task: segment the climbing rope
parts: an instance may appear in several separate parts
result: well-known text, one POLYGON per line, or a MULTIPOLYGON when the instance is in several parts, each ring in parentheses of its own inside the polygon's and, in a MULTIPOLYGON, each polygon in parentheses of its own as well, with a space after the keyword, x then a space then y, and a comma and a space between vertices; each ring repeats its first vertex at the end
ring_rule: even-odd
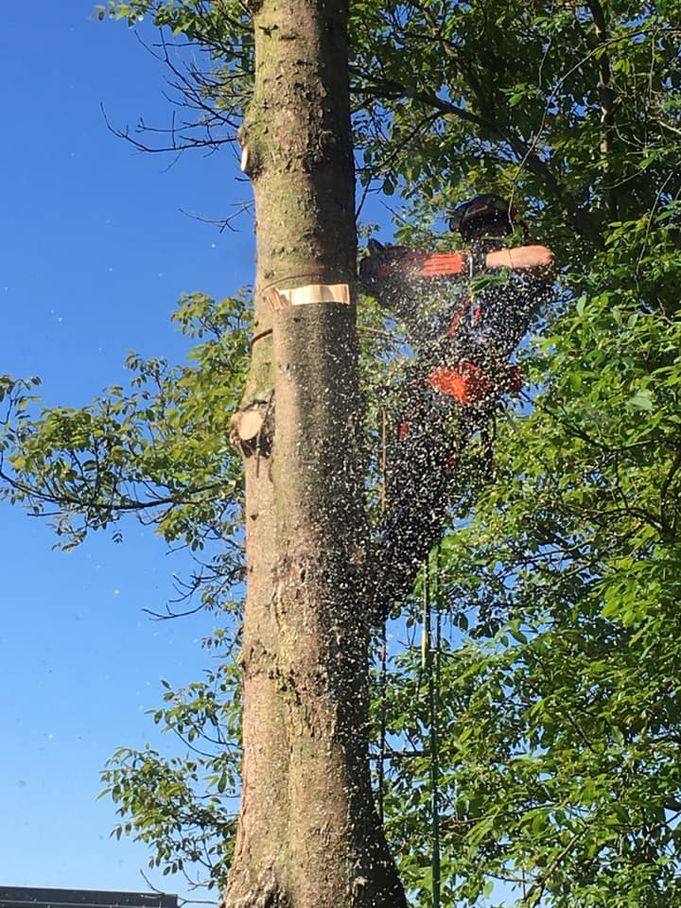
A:
MULTIPOLYGON (((430 759, 430 803, 432 850, 431 856, 432 908, 441 908, 440 786, 439 743, 439 725, 441 653, 441 591, 440 587, 441 567, 441 549, 438 545, 434 557, 435 574, 432 578, 430 560, 426 559, 423 565, 423 609, 421 655, 421 665, 417 685, 420 690, 422 677, 427 679, 428 712, 430 759), (433 628, 433 603, 435 607, 433 628)), ((384 818, 386 737, 387 729, 387 644, 386 627, 384 623, 381 640, 379 683, 380 718, 377 778, 377 808, 382 823, 384 818)), ((381 513, 385 513, 387 505, 387 475, 388 421, 386 411, 381 409, 381 492, 380 505, 381 513)))
POLYGON ((432 851, 431 856, 432 908, 440 908, 441 902, 440 798, 439 739, 440 673, 441 636, 440 589, 441 553, 438 545, 435 556, 435 576, 432 581, 429 559, 424 562, 423 591, 423 629, 421 663, 422 672, 427 676, 428 696, 428 712, 430 755, 430 795, 432 851), (435 603, 435 627, 433 631, 433 599, 435 603))
POLYGON ((380 708, 379 748, 377 774, 378 792, 377 807, 380 820, 382 825, 384 820, 384 800, 387 718, 387 633, 385 623, 382 632, 380 656, 379 692, 380 708))
MULTIPOLYGON (((382 824, 384 820, 385 759, 386 755, 387 713, 387 627, 384 621, 381 634, 379 684, 379 747, 377 773, 377 807, 380 820, 382 824)), ((387 506, 387 444, 388 424, 386 410, 381 408, 381 492, 380 509, 383 516, 387 506)))

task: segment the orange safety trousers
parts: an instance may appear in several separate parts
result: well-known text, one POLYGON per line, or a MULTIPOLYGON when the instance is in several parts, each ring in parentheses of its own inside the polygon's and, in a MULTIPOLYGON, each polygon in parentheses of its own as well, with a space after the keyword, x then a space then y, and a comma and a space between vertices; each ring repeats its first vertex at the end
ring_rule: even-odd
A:
MULTIPOLYGON (((469 361, 465 360, 453 366, 439 366, 432 370, 426 379, 429 385, 442 393, 452 397, 465 406, 475 406, 484 400, 493 391, 494 385, 491 379, 481 367, 469 361)), ((509 366, 507 373, 507 378, 504 389, 517 394, 522 389, 522 372, 517 366, 509 366)))

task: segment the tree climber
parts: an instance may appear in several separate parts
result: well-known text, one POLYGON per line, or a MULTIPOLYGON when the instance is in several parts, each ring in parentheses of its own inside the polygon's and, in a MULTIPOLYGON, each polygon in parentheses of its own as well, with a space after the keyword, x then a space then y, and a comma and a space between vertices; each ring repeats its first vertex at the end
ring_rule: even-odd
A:
POLYGON ((478 407, 519 384, 517 370, 508 370, 508 359, 526 332, 531 319, 550 294, 549 274, 553 264, 553 254, 546 246, 532 245, 504 248, 503 238, 512 234, 516 223, 516 210, 499 196, 487 193, 457 206, 449 223, 451 231, 459 231, 468 248, 464 251, 436 253, 404 246, 383 246, 375 241, 369 241, 370 255, 360 263, 360 276, 365 287, 384 306, 391 309, 406 326, 408 339, 414 350, 418 367, 430 387, 468 407, 478 407), (452 282, 461 282, 497 271, 508 271, 508 279, 500 284, 489 286, 475 294, 452 292, 452 282))
POLYGON ((520 371, 507 362, 539 309, 551 296, 553 253, 543 245, 504 246, 504 238, 515 232, 516 211, 500 197, 489 193, 458 205, 449 221, 450 230, 459 232, 467 247, 463 252, 435 253, 404 246, 383 246, 373 241, 369 247, 370 255, 360 263, 360 274, 364 287, 403 322, 416 358, 402 398, 402 411, 399 435, 388 464, 388 507, 381 540, 382 561, 392 565, 396 595, 401 575, 411 576, 411 565, 421 560, 437 539, 451 499, 451 470, 469 437, 478 430, 484 435, 501 393, 520 390, 520 371), (475 292, 469 292, 468 285, 476 276, 507 271, 475 292), (447 422, 456 414, 458 425, 453 435, 448 429, 447 422))

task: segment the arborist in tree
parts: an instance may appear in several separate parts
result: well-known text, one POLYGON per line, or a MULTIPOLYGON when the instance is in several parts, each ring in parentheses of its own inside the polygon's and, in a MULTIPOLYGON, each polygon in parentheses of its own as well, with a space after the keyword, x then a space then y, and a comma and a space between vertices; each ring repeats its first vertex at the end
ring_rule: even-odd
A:
POLYGON ((508 360, 527 330, 531 319, 550 295, 550 277, 554 256, 547 247, 538 245, 505 247, 503 239, 513 233, 518 222, 516 210, 498 195, 485 194, 458 205, 449 222, 451 231, 458 231, 466 244, 466 250, 444 253, 433 253, 405 246, 384 246, 374 240, 369 243, 370 255, 360 263, 360 276, 366 289, 406 324, 408 341, 414 349, 417 365, 427 386, 467 407, 481 407, 508 390, 519 390, 519 373, 508 365, 508 360), (465 287, 477 277, 507 271, 507 279, 491 284, 473 293, 465 287), (453 281, 461 286, 460 292, 453 288, 453 281))
MULTIPOLYGON (((439 253, 403 246, 384 246, 372 240, 368 256, 359 264, 363 286, 406 325, 407 339, 416 357, 403 395, 399 434, 388 462, 388 512, 383 530, 382 549, 384 559, 392 565, 395 584, 399 587, 400 564, 409 577, 412 562, 420 561, 438 536, 450 501, 451 473, 468 438, 479 429, 484 439, 490 419, 502 394, 520 390, 522 380, 518 368, 509 365, 509 358, 526 332, 533 316, 551 297, 553 253, 543 245, 504 246, 518 224, 516 210, 501 197, 489 193, 459 204, 449 221, 450 230, 459 232, 466 246, 462 251, 439 253), (451 416, 457 416, 454 434, 446 426, 451 416)), ((491 444, 485 446, 490 460, 491 444)))

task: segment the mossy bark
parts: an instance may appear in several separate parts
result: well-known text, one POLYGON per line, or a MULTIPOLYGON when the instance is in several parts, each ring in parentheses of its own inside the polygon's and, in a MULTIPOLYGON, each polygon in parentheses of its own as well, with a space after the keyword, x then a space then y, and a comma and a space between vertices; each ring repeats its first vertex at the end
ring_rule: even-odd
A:
POLYGON ((374 808, 369 775, 367 738, 368 612, 360 596, 365 546, 357 384, 357 345, 354 306, 326 302, 271 311, 264 292, 271 287, 284 289, 316 283, 352 283, 355 275, 354 175, 348 99, 346 5, 335 0, 264 0, 255 13, 256 90, 240 136, 244 165, 253 182, 256 210, 257 266, 255 297, 256 334, 253 367, 243 407, 261 407, 270 437, 245 453, 248 578, 243 650, 244 692, 244 754, 243 791, 235 856, 225 897, 226 908, 402 908, 406 902, 374 808))

